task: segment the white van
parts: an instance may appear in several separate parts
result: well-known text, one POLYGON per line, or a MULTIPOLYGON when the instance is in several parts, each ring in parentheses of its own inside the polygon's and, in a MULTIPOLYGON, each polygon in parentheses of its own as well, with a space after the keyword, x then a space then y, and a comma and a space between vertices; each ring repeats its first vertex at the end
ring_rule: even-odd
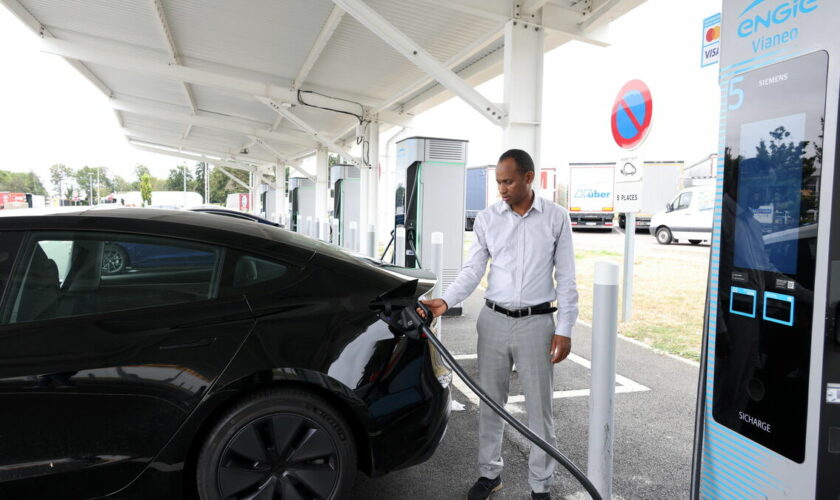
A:
POLYGON ((686 240, 693 245, 697 245, 704 241, 710 241, 712 232, 714 205, 714 186, 698 186, 687 188, 681 191, 666 205, 666 209, 652 216, 649 229, 650 233, 656 237, 658 243, 665 245, 681 240, 686 240))

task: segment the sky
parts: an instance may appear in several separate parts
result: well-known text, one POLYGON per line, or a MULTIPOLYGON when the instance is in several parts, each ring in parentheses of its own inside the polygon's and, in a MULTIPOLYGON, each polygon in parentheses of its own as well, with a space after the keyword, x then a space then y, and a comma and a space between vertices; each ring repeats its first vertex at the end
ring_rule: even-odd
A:
MULTIPOLYGON (((636 153, 644 159, 696 161, 717 151, 719 107, 718 66, 699 68, 703 19, 720 11, 720 0, 649 0, 615 22, 610 27, 611 46, 604 48, 573 41, 549 52, 545 55, 541 165, 558 169, 558 180, 569 162, 614 161, 626 154, 612 140, 609 121, 614 99, 624 82, 640 78, 650 87, 654 102, 653 123, 648 137, 636 153)), ((0 143, 6 145, 0 169, 36 173, 49 190, 48 167, 58 162, 74 168, 86 166, 107 166, 111 172, 132 181, 134 165, 146 164, 155 176, 165 177, 170 169, 182 163, 179 159, 136 150, 127 144, 105 96, 60 57, 40 53, 39 39, 4 8, 0 6, 0 63, 8 70, 0 81, 0 143)), ((469 139, 468 165, 494 164, 503 150, 502 130, 455 97, 415 117, 413 127, 400 136, 423 135, 469 139)), ((476 88, 494 103, 503 101, 503 78, 499 75, 476 88)), ((384 132, 380 142, 383 146, 395 131, 384 132)))

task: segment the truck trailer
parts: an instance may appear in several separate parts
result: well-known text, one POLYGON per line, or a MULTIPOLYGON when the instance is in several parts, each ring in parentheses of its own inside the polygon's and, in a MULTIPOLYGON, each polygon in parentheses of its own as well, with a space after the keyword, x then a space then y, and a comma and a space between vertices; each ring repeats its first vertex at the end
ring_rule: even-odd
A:
POLYGON ((573 228, 585 228, 612 229, 614 217, 614 180, 615 162, 599 162, 595 163, 569 163, 568 206, 571 222, 573 228))

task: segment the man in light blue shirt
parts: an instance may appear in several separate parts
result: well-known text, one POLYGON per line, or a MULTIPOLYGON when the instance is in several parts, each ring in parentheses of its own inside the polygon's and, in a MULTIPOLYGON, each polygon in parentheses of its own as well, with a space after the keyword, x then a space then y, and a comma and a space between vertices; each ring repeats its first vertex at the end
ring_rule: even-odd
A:
MULTIPOLYGON (((443 314, 450 305, 460 303, 474 291, 484 275, 489 260, 490 266, 485 301, 477 321, 479 379, 482 387, 495 402, 504 405, 507 399, 512 366, 516 365, 519 378, 525 393, 529 429, 554 445, 553 409, 553 366, 567 357, 571 349, 571 332, 579 313, 570 218, 566 210, 550 201, 540 198, 531 187, 535 175, 533 161, 526 151, 512 149, 501 155, 496 170, 496 178, 502 201, 495 203, 478 214, 474 226, 475 239, 463 268, 442 297, 424 302, 435 316, 443 314), (558 311, 556 325, 552 313, 558 311)), ((501 487, 503 420, 482 402, 480 410, 479 435, 479 479, 469 491, 467 500, 484 500, 501 487)), ((529 480, 532 500, 549 500, 555 461, 536 445, 531 446, 529 461, 529 480)))

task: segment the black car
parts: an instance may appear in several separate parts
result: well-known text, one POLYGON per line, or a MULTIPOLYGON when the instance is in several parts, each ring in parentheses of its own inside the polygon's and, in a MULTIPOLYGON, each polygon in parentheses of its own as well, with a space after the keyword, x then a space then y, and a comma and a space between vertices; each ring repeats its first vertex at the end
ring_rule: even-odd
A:
POLYGON ((285 227, 281 224, 253 214, 242 212, 221 207, 209 206, 202 206, 198 207, 194 207, 189 209, 191 211, 214 214, 217 215, 232 217, 277 227, 285 227))
POLYGON ((122 208, 50 215, 0 216, 0 498, 193 498, 341 498, 349 491, 357 468, 374 476, 424 461, 432 454, 445 432, 449 409, 449 372, 428 342, 411 340, 389 327, 378 315, 411 305, 435 283, 430 274, 363 261, 329 246, 279 228, 231 218, 193 212, 122 208), (115 244, 154 245, 197 256, 184 265, 155 267, 119 274, 102 273, 104 247, 115 244))

